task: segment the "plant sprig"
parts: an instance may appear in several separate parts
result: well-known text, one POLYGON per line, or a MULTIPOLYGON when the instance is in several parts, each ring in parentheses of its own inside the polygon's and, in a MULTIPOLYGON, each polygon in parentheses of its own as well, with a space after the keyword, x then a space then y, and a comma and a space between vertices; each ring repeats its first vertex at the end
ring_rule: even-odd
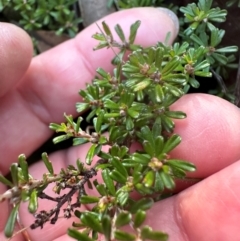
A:
POLYGON ((103 22, 101 31, 92 36, 100 42, 95 49, 108 48, 116 48, 120 51, 113 60, 114 70, 110 73, 99 67, 96 71, 97 75, 92 82, 78 92, 82 100, 75 104, 78 113, 88 112, 86 119, 89 123, 90 128, 84 129, 81 125, 83 119, 80 115, 76 120, 70 115, 64 114, 65 123, 50 123, 50 129, 61 134, 53 139, 54 144, 72 138, 75 145, 91 144, 84 160, 77 160, 75 166, 70 165, 56 174, 54 168, 46 153, 41 156, 48 172, 43 174, 42 180, 36 180, 29 173, 25 155, 20 155, 17 163, 13 163, 10 168, 12 182, 0 174, 0 181, 11 188, 0 196, 0 201, 8 200, 15 206, 8 220, 5 230, 6 237, 12 237, 20 202, 28 202, 29 213, 34 213, 35 221, 29 228, 43 228, 47 221, 54 225, 58 220, 61 211, 66 219, 75 215, 78 219, 68 231, 68 235, 77 240, 90 241, 97 240, 101 235, 107 241, 118 240, 156 240, 163 241, 168 239, 168 235, 163 231, 154 230, 144 223, 149 210, 155 202, 163 198, 166 190, 174 191, 176 179, 186 179, 188 173, 197 170, 193 163, 173 157, 171 153, 181 142, 181 136, 174 132, 175 126, 174 119, 186 119, 186 114, 180 110, 173 110, 171 106, 191 88, 199 88, 198 77, 211 77, 215 63, 221 63, 227 66, 228 54, 234 52, 238 49, 234 46, 217 48, 225 32, 216 28, 210 21, 223 21, 226 16, 226 11, 218 9, 211 9, 211 1, 200 0, 198 4, 191 4, 181 9, 190 25, 185 34, 186 39, 191 39, 192 42, 183 41, 182 43, 175 42, 171 47, 166 43, 160 43, 146 48, 133 44, 141 21, 137 21, 130 26, 130 36, 126 37, 120 25, 114 26, 119 40, 114 39, 112 32, 107 23, 103 22), (38 211, 38 198, 50 200, 56 203, 54 209, 38 211), (59 196, 53 197, 43 191, 51 183, 55 184, 53 191, 59 196), (79 207, 86 204, 92 204, 88 211, 79 211, 79 207), (142 147, 135 151, 131 151, 132 143, 137 143, 142 147), (89 195, 88 189, 97 189, 97 195, 89 195), (133 199, 132 192, 137 192, 140 196, 139 200, 133 199), (102 182, 95 178, 97 173, 101 174, 102 182), (131 230, 127 232, 122 228, 128 224, 131 230), (104 147, 109 146, 108 152, 104 147), (202 29, 205 34, 203 39, 202 29), (66 194, 61 194, 64 189, 66 194), (77 198, 72 198, 75 193, 77 198), (188 31, 192 33, 191 38, 188 31))

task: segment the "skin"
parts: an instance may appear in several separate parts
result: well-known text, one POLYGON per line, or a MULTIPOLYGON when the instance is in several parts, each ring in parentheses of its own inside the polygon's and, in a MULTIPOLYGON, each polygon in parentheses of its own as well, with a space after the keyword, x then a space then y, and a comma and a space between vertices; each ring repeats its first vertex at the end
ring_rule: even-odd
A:
MULTIPOLYGON (((239 241, 240 205, 239 173, 240 169, 240 127, 240 112, 238 108, 224 100, 213 96, 202 94, 190 94, 181 98, 172 108, 176 110, 181 110, 187 113, 187 119, 176 121, 176 127, 175 132, 181 135, 183 142, 171 153, 171 157, 181 158, 196 163, 197 171, 190 176, 204 179, 200 182, 191 186, 187 183, 178 183, 177 194, 155 204, 148 214, 147 223, 155 229, 162 230, 170 234, 169 241, 208 241, 212 240, 225 241, 239 241)), ((0 62, 0 131, 2 138, 0 145, 1 160, 0 165, 1 174, 6 174, 11 163, 17 161, 17 156, 21 153, 30 154, 51 136, 51 131, 47 128, 50 122, 63 122, 63 112, 76 114, 74 103, 81 100, 77 93, 79 89, 84 88, 85 84, 91 80, 95 74, 95 69, 100 66, 105 69, 111 71, 110 59, 114 56, 112 51, 101 50, 95 52, 91 51, 97 42, 89 37, 99 29, 94 24, 80 33, 76 38, 54 48, 32 59, 32 48, 30 39, 24 31, 10 24, 0 22, 0 35, 1 39, 0 50, 1 57, 0 62)), ((118 22, 127 33, 130 24, 137 20, 142 21, 137 37, 137 43, 147 46, 158 41, 163 41, 167 32, 172 31, 172 41, 178 33, 171 19, 163 12, 156 9, 148 8, 143 9, 139 8, 115 13, 103 19, 112 27, 118 22)), ((59 219, 56 225, 45 224, 44 229, 28 230, 32 241, 73 240, 66 235, 66 231, 74 219, 67 220, 59 219)), ((56 172, 69 164, 74 164, 77 158, 84 160, 88 146, 76 147, 54 153, 50 157, 56 172)), ((0 224, 0 240, 5 240, 3 229, 11 207, 5 202, 0 204, 1 215, 0 224)), ((35 178, 40 178, 46 170, 43 164, 40 162, 33 165, 30 172, 35 178)), ((23 204, 20 214, 22 222, 26 226, 33 222, 33 217, 27 213, 23 204)), ((41 201, 39 211, 44 207, 47 211, 55 204, 41 201)), ((21 234, 16 236, 11 240, 18 241, 25 240, 21 234)), ((0 184, 0 194, 7 189, 0 184)))

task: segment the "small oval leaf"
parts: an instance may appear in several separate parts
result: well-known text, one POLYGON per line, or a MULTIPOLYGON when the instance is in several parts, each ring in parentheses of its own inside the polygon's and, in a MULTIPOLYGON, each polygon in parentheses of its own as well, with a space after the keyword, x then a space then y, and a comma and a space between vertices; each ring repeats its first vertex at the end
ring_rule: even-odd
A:
POLYGON ((49 172, 49 173, 53 175, 54 173, 52 164, 48 157, 47 153, 42 153, 42 159, 46 167, 49 172))
POLYGON ((38 207, 38 200, 37 191, 35 190, 34 189, 31 193, 29 202, 28 209, 30 213, 35 213, 38 207))
POLYGON ((105 239, 106 241, 110 241, 111 239, 111 229, 112 231, 111 218, 109 216, 105 215, 104 217, 103 215, 102 222, 103 233, 105 237, 105 239))
POLYGON ((28 165, 26 161, 26 159, 25 155, 21 154, 22 155, 19 155, 18 159, 20 167, 21 167, 23 176, 25 181, 28 182, 29 180, 28 165))
POLYGON ((138 210, 135 215, 134 220, 134 227, 137 228, 141 226, 145 220, 146 218, 146 212, 142 210, 138 210))
POLYGON ((8 238, 12 237, 15 226, 15 225, 17 218, 18 211, 20 204, 17 204, 12 210, 7 221, 4 231, 5 236, 8 238))
POLYGON ((124 226, 130 223, 132 216, 129 212, 125 211, 120 212, 117 216, 116 222, 115 224, 117 228, 124 226))
POLYGON ((152 206, 154 202, 152 198, 142 198, 142 199, 134 203, 130 208, 130 212, 134 214, 139 210, 148 210, 152 206))
POLYGON ((136 236, 133 234, 127 233, 129 232, 124 232, 120 230, 116 230, 114 233, 114 235, 115 239, 123 241, 132 241, 136 240, 136 236))
POLYGON ((77 240, 86 241, 93 241, 95 240, 90 238, 90 236, 89 238, 87 234, 79 232, 78 230, 74 229, 68 229, 68 235, 73 238, 77 240))
POLYGON ((104 169, 102 172, 102 177, 106 186, 111 194, 111 195, 115 196, 116 192, 113 180, 112 179, 109 174, 110 174, 110 171, 108 169, 104 169))

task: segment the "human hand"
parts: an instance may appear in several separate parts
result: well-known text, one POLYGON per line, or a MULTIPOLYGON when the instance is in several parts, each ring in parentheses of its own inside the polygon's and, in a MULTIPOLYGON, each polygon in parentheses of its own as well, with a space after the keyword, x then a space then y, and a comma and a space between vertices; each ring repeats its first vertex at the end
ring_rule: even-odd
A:
MULTIPOLYGON (((239 192, 237 187, 240 152, 239 146, 240 136, 239 124, 240 120, 240 113, 238 108, 223 100, 211 95, 186 95, 176 103, 174 108, 185 111, 188 116, 186 120, 176 121, 177 125, 175 131, 182 136, 182 142, 172 155, 195 163, 198 169, 192 176, 206 179, 172 197, 156 203, 149 213, 148 224, 155 229, 167 232, 170 236, 170 240, 178 241, 187 240, 238 240, 238 225, 240 218, 237 211, 240 206, 238 200, 239 192)), ((94 24, 78 35, 75 40, 71 40, 53 49, 34 58, 30 64, 31 52, 30 41, 24 33, 12 26, 2 24, 2 39, 6 41, 1 46, 2 57, 0 64, 1 68, 0 109, 0 129, 5 141, 0 143, 1 163, 1 173, 6 175, 10 163, 15 162, 20 152, 28 155, 44 142, 52 134, 48 128, 49 122, 62 122, 63 112, 75 113, 75 102, 79 101, 78 90, 84 88, 85 84, 93 78, 96 67, 102 67, 107 70, 111 70, 110 60, 114 55, 109 51, 101 50, 93 53, 92 49, 97 43, 89 37, 98 30, 94 24)), ((118 22, 127 33, 131 23, 137 20, 142 21, 137 37, 137 42, 145 46, 153 44, 157 41, 163 41, 167 32, 172 31, 172 41, 178 32, 171 19, 164 13, 156 9, 142 9, 138 8, 116 13, 104 19, 111 27, 118 22)), ((44 229, 28 230, 31 240, 71 240, 66 234, 67 228, 71 226, 72 220, 59 219, 55 225, 45 224, 44 229)), ((75 162, 77 158, 84 160, 88 146, 82 146, 54 153, 50 157, 56 171, 75 162)), ((30 173, 36 178, 40 178, 46 170, 41 162, 32 166, 30 173)), ((33 218, 27 214, 27 210, 23 208, 20 213, 22 222, 26 226, 33 222, 33 218)), ((2 231, 9 212, 1 212, 0 226, 2 231)), ((54 206, 44 200, 40 205, 40 211, 42 206, 47 210, 54 206)), ((0 210, 9 210, 7 203, 1 203, 0 210)), ((23 240, 21 234, 12 239, 18 241, 23 240)), ((5 240, 3 231, 0 235, 0 240, 5 240)), ((0 193, 4 192, 4 188, 1 184, 0 193)), ((184 189, 183 185, 179 184, 179 190, 184 189)))

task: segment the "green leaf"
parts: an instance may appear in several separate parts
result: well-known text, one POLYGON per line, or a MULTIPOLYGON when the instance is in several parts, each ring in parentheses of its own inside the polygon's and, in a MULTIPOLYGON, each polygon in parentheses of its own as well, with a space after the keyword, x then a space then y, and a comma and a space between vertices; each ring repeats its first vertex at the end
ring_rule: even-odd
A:
POLYGON ((167 241, 168 237, 168 235, 167 234, 162 232, 152 231, 152 228, 148 226, 144 226, 141 230, 141 238, 144 240, 148 239, 149 240, 163 241, 167 241))
POLYGON ((143 154, 139 153, 134 153, 132 156, 132 160, 137 163, 145 165, 149 165, 148 164, 150 161, 150 156, 148 155, 143 154))
POLYGON ((146 212, 142 210, 138 210, 135 215, 134 220, 134 228, 138 228, 142 225, 146 218, 146 212))
POLYGON ((18 164, 16 163, 12 163, 10 168, 11 172, 11 175, 14 186, 18 186, 18 180, 19 182, 18 177, 18 164))
POLYGON ((110 99, 106 99, 104 103, 104 107, 110 109, 111 109, 119 110, 120 106, 119 108, 119 104, 117 104, 111 100, 110 99))
POLYGON ((81 204, 85 204, 96 203, 100 200, 98 199, 100 198, 93 196, 86 195, 88 196, 83 195, 85 196, 81 196, 80 201, 81 204))
POLYGON ((164 144, 164 140, 163 136, 157 136, 155 139, 155 155, 158 156, 162 153, 162 151, 164 144))
POLYGON ((117 228, 124 226, 130 223, 132 216, 129 212, 125 211, 121 211, 117 216, 115 225, 116 225, 117 228))
POLYGON ((154 123, 152 129, 153 138, 155 139, 160 135, 162 131, 161 120, 160 118, 157 118, 154 123))
POLYGON ((118 23, 115 27, 115 30, 122 42, 125 43, 126 41, 124 33, 120 25, 118 23))
POLYGON ((94 180, 94 183, 93 181, 95 187, 100 195, 103 196, 109 195, 108 194, 108 193, 104 185, 102 184, 98 184, 96 180, 94 180))
POLYGON ((201 70, 208 68, 210 65, 210 63, 206 60, 203 61, 195 66, 194 65, 194 70, 195 72, 201 70))
POLYGON ((79 160, 81 159, 77 159, 76 163, 78 171, 81 173, 84 169, 84 164, 79 160))
MULTIPOLYGON (((183 90, 179 88, 172 85, 168 87, 169 92, 173 94, 174 97, 178 97, 178 98, 182 96, 184 94, 183 90)), ((165 85, 167 86, 166 83, 165 85)))
POLYGON ((238 47, 236 46, 229 46, 221 48, 215 50, 215 52, 222 53, 228 53, 237 52, 238 51, 238 47))
POLYGON ((157 192, 162 192, 164 189, 164 185, 161 177, 159 173, 160 172, 155 172, 155 177, 154 190, 157 192))
POLYGON ((98 145, 99 144, 92 144, 92 145, 89 150, 86 156, 85 162, 87 163, 85 164, 91 165, 93 158, 95 154, 96 149, 98 145))
POLYGON ((129 148, 125 147, 127 146, 122 146, 120 149, 119 153, 119 157, 122 158, 129 152, 129 148))
POLYGON ((163 129, 165 129, 167 132, 172 133, 175 126, 175 123, 171 120, 172 119, 164 115, 161 116, 163 129))
POLYGON ((144 196, 146 195, 150 195, 154 194, 153 189, 148 187, 147 187, 141 183, 136 183, 135 186, 136 191, 140 193, 140 194, 144 196))
POLYGON ((167 153, 174 149, 177 145, 179 145, 181 141, 181 137, 179 135, 175 134, 173 134, 166 142, 165 144, 162 152, 165 153, 167 153))
POLYGON ((168 83, 183 85, 186 83, 186 75, 184 74, 179 74, 171 73, 169 74, 168 74, 164 76, 162 76, 161 80, 164 81, 168 82, 168 83))
POLYGON ((20 167, 21 167, 23 176, 25 181, 28 182, 29 180, 28 165, 26 161, 26 158, 24 154, 20 154, 22 155, 19 155, 18 160, 20 167))
POLYGON ((136 240, 136 236, 133 234, 119 230, 116 230, 114 233, 114 235, 115 239, 123 241, 132 241, 136 240))
POLYGON ((205 45, 201 38, 200 39, 197 35, 193 34, 190 36, 190 39, 197 43, 199 46, 205 46, 205 45))
POLYGON ((110 176, 110 171, 108 169, 104 169, 102 172, 102 177, 104 181, 104 183, 111 194, 111 195, 115 196, 116 192, 113 180, 112 179, 110 176))
POLYGON ((53 143, 56 144, 60 142, 64 141, 70 138, 70 136, 68 135, 62 135, 58 136, 53 139, 53 143))
POLYGON ((195 78, 191 78, 190 76, 189 80, 188 80, 190 85, 194 88, 199 88, 200 84, 195 78))
POLYGON ((93 50, 98 50, 104 48, 109 47, 109 43, 107 42, 106 41, 104 37, 104 39, 105 41, 98 42, 100 43, 95 47, 94 46, 93 50))
POLYGON ((55 131, 59 131, 60 130, 64 131, 63 127, 61 127, 63 126, 55 123, 50 123, 49 126, 50 129, 55 131))
POLYGON ((196 166, 192 163, 176 159, 171 159, 167 161, 167 164, 172 166, 175 167, 179 168, 186 171, 190 171, 191 172, 196 171, 196 166))
POLYGON ((126 51, 125 47, 124 49, 123 47, 122 49, 119 53, 118 52, 112 60, 111 62, 114 66, 115 65, 121 64, 126 51))
POLYGON ((45 153, 42 153, 42 159, 46 167, 49 172, 49 173, 53 175, 54 173, 53 167, 51 162, 48 157, 47 153, 43 152, 45 153))
POLYGON ((164 96, 165 96, 164 92, 161 86, 162 85, 156 85, 155 88, 155 92, 156 100, 159 104, 160 103, 164 100, 164 96))
POLYGON ((147 172, 145 176, 144 177, 144 178, 142 182, 146 187, 152 187, 154 183, 155 179, 155 172, 151 170, 152 171, 147 172))
POLYGON ((110 216, 106 215, 105 214, 102 218, 102 223, 103 233, 105 237, 105 239, 106 241, 110 241, 111 239, 111 231, 112 229, 111 220, 110 216))
POLYGON ((67 232, 69 236, 77 240, 86 241, 95 241, 95 240, 90 238, 89 236, 88 238, 88 235, 84 233, 82 233, 75 229, 68 229, 68 232, 67 232))
POLYGON ((138 29, 141 23, 141 21, 137 20, 139 21, 137 21, 133 24, 131 25, 130 29, 129 44, 133 44, 135 40, 137 32, 138 29))
POLYGON ((119 172, 116 170, 112 170, 114 171, 110 172, 110 174, 109 174, 112 179, 122 184, 125 184, 127 180, 125 176, 124 176, 119 172))
POLYGON ((93 121, 94 127, 97 133, 100 133, 101 131, 101 129, 104 117, 104 112, 102 109, 98 114, 98 116, 93 119, 93 121))
POLYGON ((133 118, 134 118, 134 119, 139 117, 140 113, 137 111, 133 109, 135 108, 129 108, 127 111, 128 114, 133 118))
POLYGON ((142 180, 143 176, 141 172, 137 171, 136 172, 134 168, 133 178, 133 182, 134 184, 138 183, 142 180))
POLYGON ((109 27, 105 22, 104 20, 102 23, 102 24, 104 31, 108 37, 109 36, 112 40, 113 38, 111 31, 109 27))
POLYGON ((126 119, 126 130, 129 131, 133 130, 134 126, 134 123, 131 117, 127 116, 126 119))
POLYGON ((11 182, 2 175, 0 173, 0 182, 4 184, 5 185, 10 186, 8 187, 13 187, 14 186, 12 182, 11 182))
POLYGON ((123 206, 126 204, 129 198, 129 193, 125 191, 119 190, 117 193, 117 200, 120 205, 123 206))
POLYGON ((116 169, 119 173, 125 177, 123 178, 127 178, 128 177, 128 173, 126 169, 123 165, 121 161, 119 159, 115 158, 113 158, 111 162, 111 163, 116 169))
POLYGON ((169 75, 172 71, 176 69, 176 68, 180 63, 180 58, 177 56, 176 56, 166 64, 162 70, 162 75, 167 76, 165 75, 169 75))
POLYGON ((108 119, 109 118, 116 118, 120 116, 120 113, 118 112, 116 113, 106 113, 104 114, 104 118, 108 119))
POLYGON ((134 214, 136 214, 138 210, 147 210, 151 208, 154 203, 153 199, 151 198, 143 198, 137 201, 130 207, 129 211, 134 214))
POLYGON ((93 38, 100 41, 105 41, 105 38, 103 34, 101 33, 95 33, 97 34, 93 34, 92 37, 93 38))
POLYGON ((4 233, 7 238, 8 238, 12 237, 14 230, 17 219, 18 209, 19 211, 20 204, 18 204, 14 206, 8 218, 7 222, 5 226, 4 233))
POLYGON ((168 189, 174 189, 175 187, 175 183, 171 176, 167 173, 163 172, 165 171, 160 171, 159 174, 165 187, 168 189))
POLYGON ((217 53, 213 53, 212 55, 214 58, 215 59, 220 63, 223 65, 226 65, 228 61, 227 57, 222 54, 217 53))
POLYGON ((133 90, 134 91, 136 92, 137 91, 143 90, 144 89, 150 85, 151 83, 151 79, 146 79, 142 81, 135 85, 135 86, 133 90))
POLYGON ((89 142, 89 140, 85 138, 74 138, 73 141, 73 146, 81 145, 85 143, 89 142))
POLYGON ((78 113, 81 113, 86 110, 90 107, 90 104, 88 103, 82 103, 78 102, 77 104, 76 102, 76 109, 78 113))
POLYGON ((155 154, 155 147, 154 149, 155 145, 154 147, 150 142, 145 140, 144 142, 143 140, 143 147, 147 154, 151 155, 149 156, 154 156, 155 154))
POLYGON ((99 67, 99 68, 96 69, 96 72, 104 78, 108 78, 108 73, 103 69, 99 67))
POLYGON ((29 202, 28 209, 30 213, 35 213, 37 211, 38 205, 38 195, 37 197, 38 192, 34 189, 31 193, 29 202))
POLYGON ((98 219, 97 215, 93 215, 93 213, 92 212, 88 212, 87 211, 83 213, 82 212, 81 218, 80 218, 83 224, 84 224, 94 230, 98 232, 103 233, 102 225, 98 219))
POLYGON ((64 116, 67 122, 68 123, 72 126, 74 126, 73 119, 72 115, 66 115, 64 112, 64 116))
POLYGON ((195 73, 193 73, 197 76, 204 77, 212 77, 212 73, 211 72, 201 71, 195 71, 195 73))
POLYGON ((212 5, 212 1, 214 0, 199 0, 198 5, 201 10, 205 12, 209 11, 212 5))
POLYGON ((165 115, 171 118, 178 119, 182 119, 186 118, 186 114, 184 112, 180 111, 165 111, 165 113, 164 111, 165 115))

